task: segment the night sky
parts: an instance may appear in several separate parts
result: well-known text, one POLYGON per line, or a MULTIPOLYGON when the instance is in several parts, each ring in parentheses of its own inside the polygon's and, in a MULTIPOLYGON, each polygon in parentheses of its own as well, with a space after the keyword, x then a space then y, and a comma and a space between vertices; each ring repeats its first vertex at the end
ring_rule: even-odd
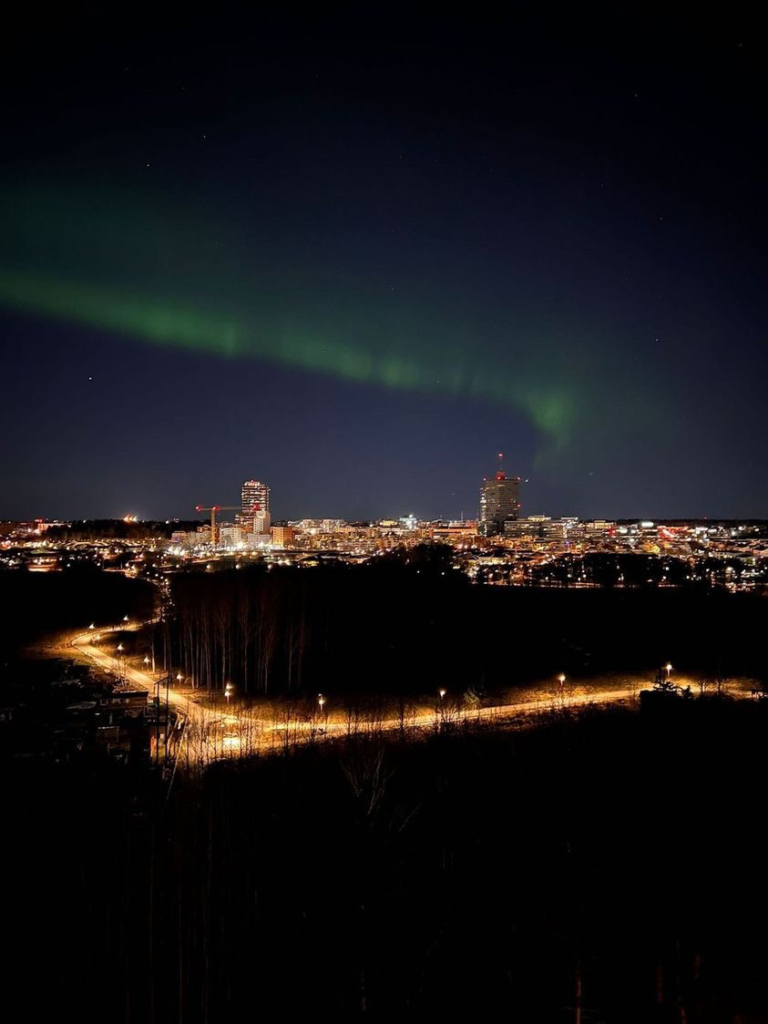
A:
POLYGON ((523 512, 618 517, 768 517, 765 383, 766 55, 755 25, 722 23, 692 31, 646 20, 541 27, 510 20, 424 25, 376 15, 370 6, 366 20, 173 26, 104 24, 17 25, 6 39, 2 70, 3 143, 0 170, 0 338, 2 343, 0 517, 191 516, 194 504, 235 504, 244 478, 264 479, 272 488, 273 517, 475 516, 480 482, 503 450, 507 471, 524 477, 523 512))

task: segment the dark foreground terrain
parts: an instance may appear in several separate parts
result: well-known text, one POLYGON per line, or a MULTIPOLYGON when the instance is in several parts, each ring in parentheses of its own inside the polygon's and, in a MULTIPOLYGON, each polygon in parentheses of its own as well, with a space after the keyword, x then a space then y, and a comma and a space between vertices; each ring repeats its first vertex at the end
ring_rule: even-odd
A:
POLYGON ((349 745, 310 748, 264 761, 215 764, 199 779, 176 778, 171 788, 105 760, 87 759, 66 766, 19 762, 4 765, 5 870, 6 993, 20 996, 27 1020, 77 1019, 121 1022, 330 1019, 357 1017, 573 1022, 580 1004, 585 1022, 768 1021, 764 811, 766 704, 709 699, 661 701, 658 709, 604 711, 575 720, 560 716, 526 732, 439 734, 414 743, 375 738, 349 745))
MULTIPOLYGON (((144 757, 121 763, 88 743, 62 757, 58 745, 6 742, 36 693, 41 709, 33 739, 46 734, 45 668, 30 666, 20 648, 50 630, 150 615, 157 595, 149 585, 113 574, 84 572, 43 575, 8 573, 1 580, 8 610, 0 634, 1 692, 23 706, 0 724, 0 769, 3 787, 3 990, 27 1021, 212 1024, 224 1021, 410 1017, 535 1022, 747 1022, 768 1021, 764 814, 768 701, 658 696, 655 705, 555 716, 526 731, 447 730, 408 740, 398 734, 295 750, 261 761, 220 762, 195 778, 177 772, 170 786, 144 757)), ((251 682, 253 695, 433 692, 446 683, 453 693, 510 686, 563 669, 577 676, 608 668, 650 678, 663 659, 708 673, 710 682, 741 671, 762 679, 764 597, 664 590, 532 592, 470 586, 434 567, 381 566, 371 571, 218 574, 177 580, 170 632, 174 661, 208 675, 213 688, 221 659, 251 682)))
POLYGON ((57 631, 69 629, 84 629, 94 620, 101 624, 119 622, 125 614, 145 618, 151 617, 156 599, 155 587, 145 581, 130 579, 119 573, 101 571, 89 565, 62 572, 36 574, 23 571, 0 571, 0 606, 3 610, 0 626, 0 684, 7 681, 7 676, 14 672, 4 666, 16 660, 25 647, 57 631))

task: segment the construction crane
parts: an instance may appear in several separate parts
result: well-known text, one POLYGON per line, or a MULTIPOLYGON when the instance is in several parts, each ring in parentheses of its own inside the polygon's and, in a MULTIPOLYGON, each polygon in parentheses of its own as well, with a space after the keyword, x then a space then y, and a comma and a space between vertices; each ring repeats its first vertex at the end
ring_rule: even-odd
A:
POLYGON ((241 506, 224 506, 216 505, 208 507, 198 505, 194 507, 197 512, 210 512, 211 536, 211 543, 215 548, 217 544, 216 521, 216 514, 221 511, 241 511, 241 506))

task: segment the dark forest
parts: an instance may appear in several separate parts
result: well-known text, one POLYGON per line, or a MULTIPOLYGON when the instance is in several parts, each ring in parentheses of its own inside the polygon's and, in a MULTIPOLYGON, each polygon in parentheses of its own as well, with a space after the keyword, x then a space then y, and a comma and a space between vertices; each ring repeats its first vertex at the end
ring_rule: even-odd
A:
POLYGON ((136 781, 126 770, 99 761, 56 770, 51 765, 15 766, 7 773, 6 800, 15 825, 9 836, 13 982, 32 1020, 73 1012, 81 1021, 213 1023, 234 1015, 250 1021, 439 1014, 479 1020, 574 1021, 574 1005, 584 1007, 583 1019, 607 1023, 763 1021, 768 1010, 761 966, 765 959, 762 804, 766 704, 730 704, 711 697, 644 711, 555 716, 532 730, 491 734, 462 730, 438 732, 414 744, 376 736, 349 744, 319 746, 260 761, 214 765, 203 777, 177 778, 170 793, 136 781))
POLYGON ((441 685, 455 692, 499 690, 564 671, 576 677, 600 671, 651 671, 670 657, 687 669, 719 675, 761 675, 766 665, 760 638, 765 602, 755 594, 732 595, 708 589, 535 590, 471 585, 464 575, 452 568, 448 554, 438 548, 360 566, 331 565, 305 569, 260 566, 220 572, 179 574, 173 578, 174 613, 169 621, 175 661, 195 686, 217 689, 231 681, 241 693, 261 697, 295 695, 321 690, 375 694, 430 693, 441 685))

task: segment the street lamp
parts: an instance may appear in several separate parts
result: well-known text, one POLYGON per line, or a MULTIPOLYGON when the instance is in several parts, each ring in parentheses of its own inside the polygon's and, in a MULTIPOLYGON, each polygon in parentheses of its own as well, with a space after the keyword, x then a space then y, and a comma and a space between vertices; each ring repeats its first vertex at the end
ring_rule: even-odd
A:
POLYGON ((667 674, 667 681, 669 681, 671 671, 672 671, 673 666, 669 662, 665 665, 665 669, 667 674))
POLYGON ((326 702, 326 698, 321 694, 319 694, 318 697, 318 704, 321 712, 326 702))
POLYGON ((123 622, 126 623, 130 622, 129 621, 129 617, 126 614, 123 618, 123 622))
POLYGON ((94 630, 95 628, 95 623, 91 623, 88 628, 90 630, 94 630))
POLYGON ((435 720, 436 726, 443 720, 445 713, 445 708, 444 699, 447 693, 446 688, 439 688, 438 691, 439 700, 435 708, 435 720))
POLYGON ((560 673, 557 678, 559 685, 558 698, 561 702, 561 704, 565 704, 565 698, 564 685, 566 680, 566 676, 564 673, 560 673))
POLYGON ((227 682, 224 692, 226 701, 228 706, 229 706, 230 701, 234 688, 233 684, 227 682))

